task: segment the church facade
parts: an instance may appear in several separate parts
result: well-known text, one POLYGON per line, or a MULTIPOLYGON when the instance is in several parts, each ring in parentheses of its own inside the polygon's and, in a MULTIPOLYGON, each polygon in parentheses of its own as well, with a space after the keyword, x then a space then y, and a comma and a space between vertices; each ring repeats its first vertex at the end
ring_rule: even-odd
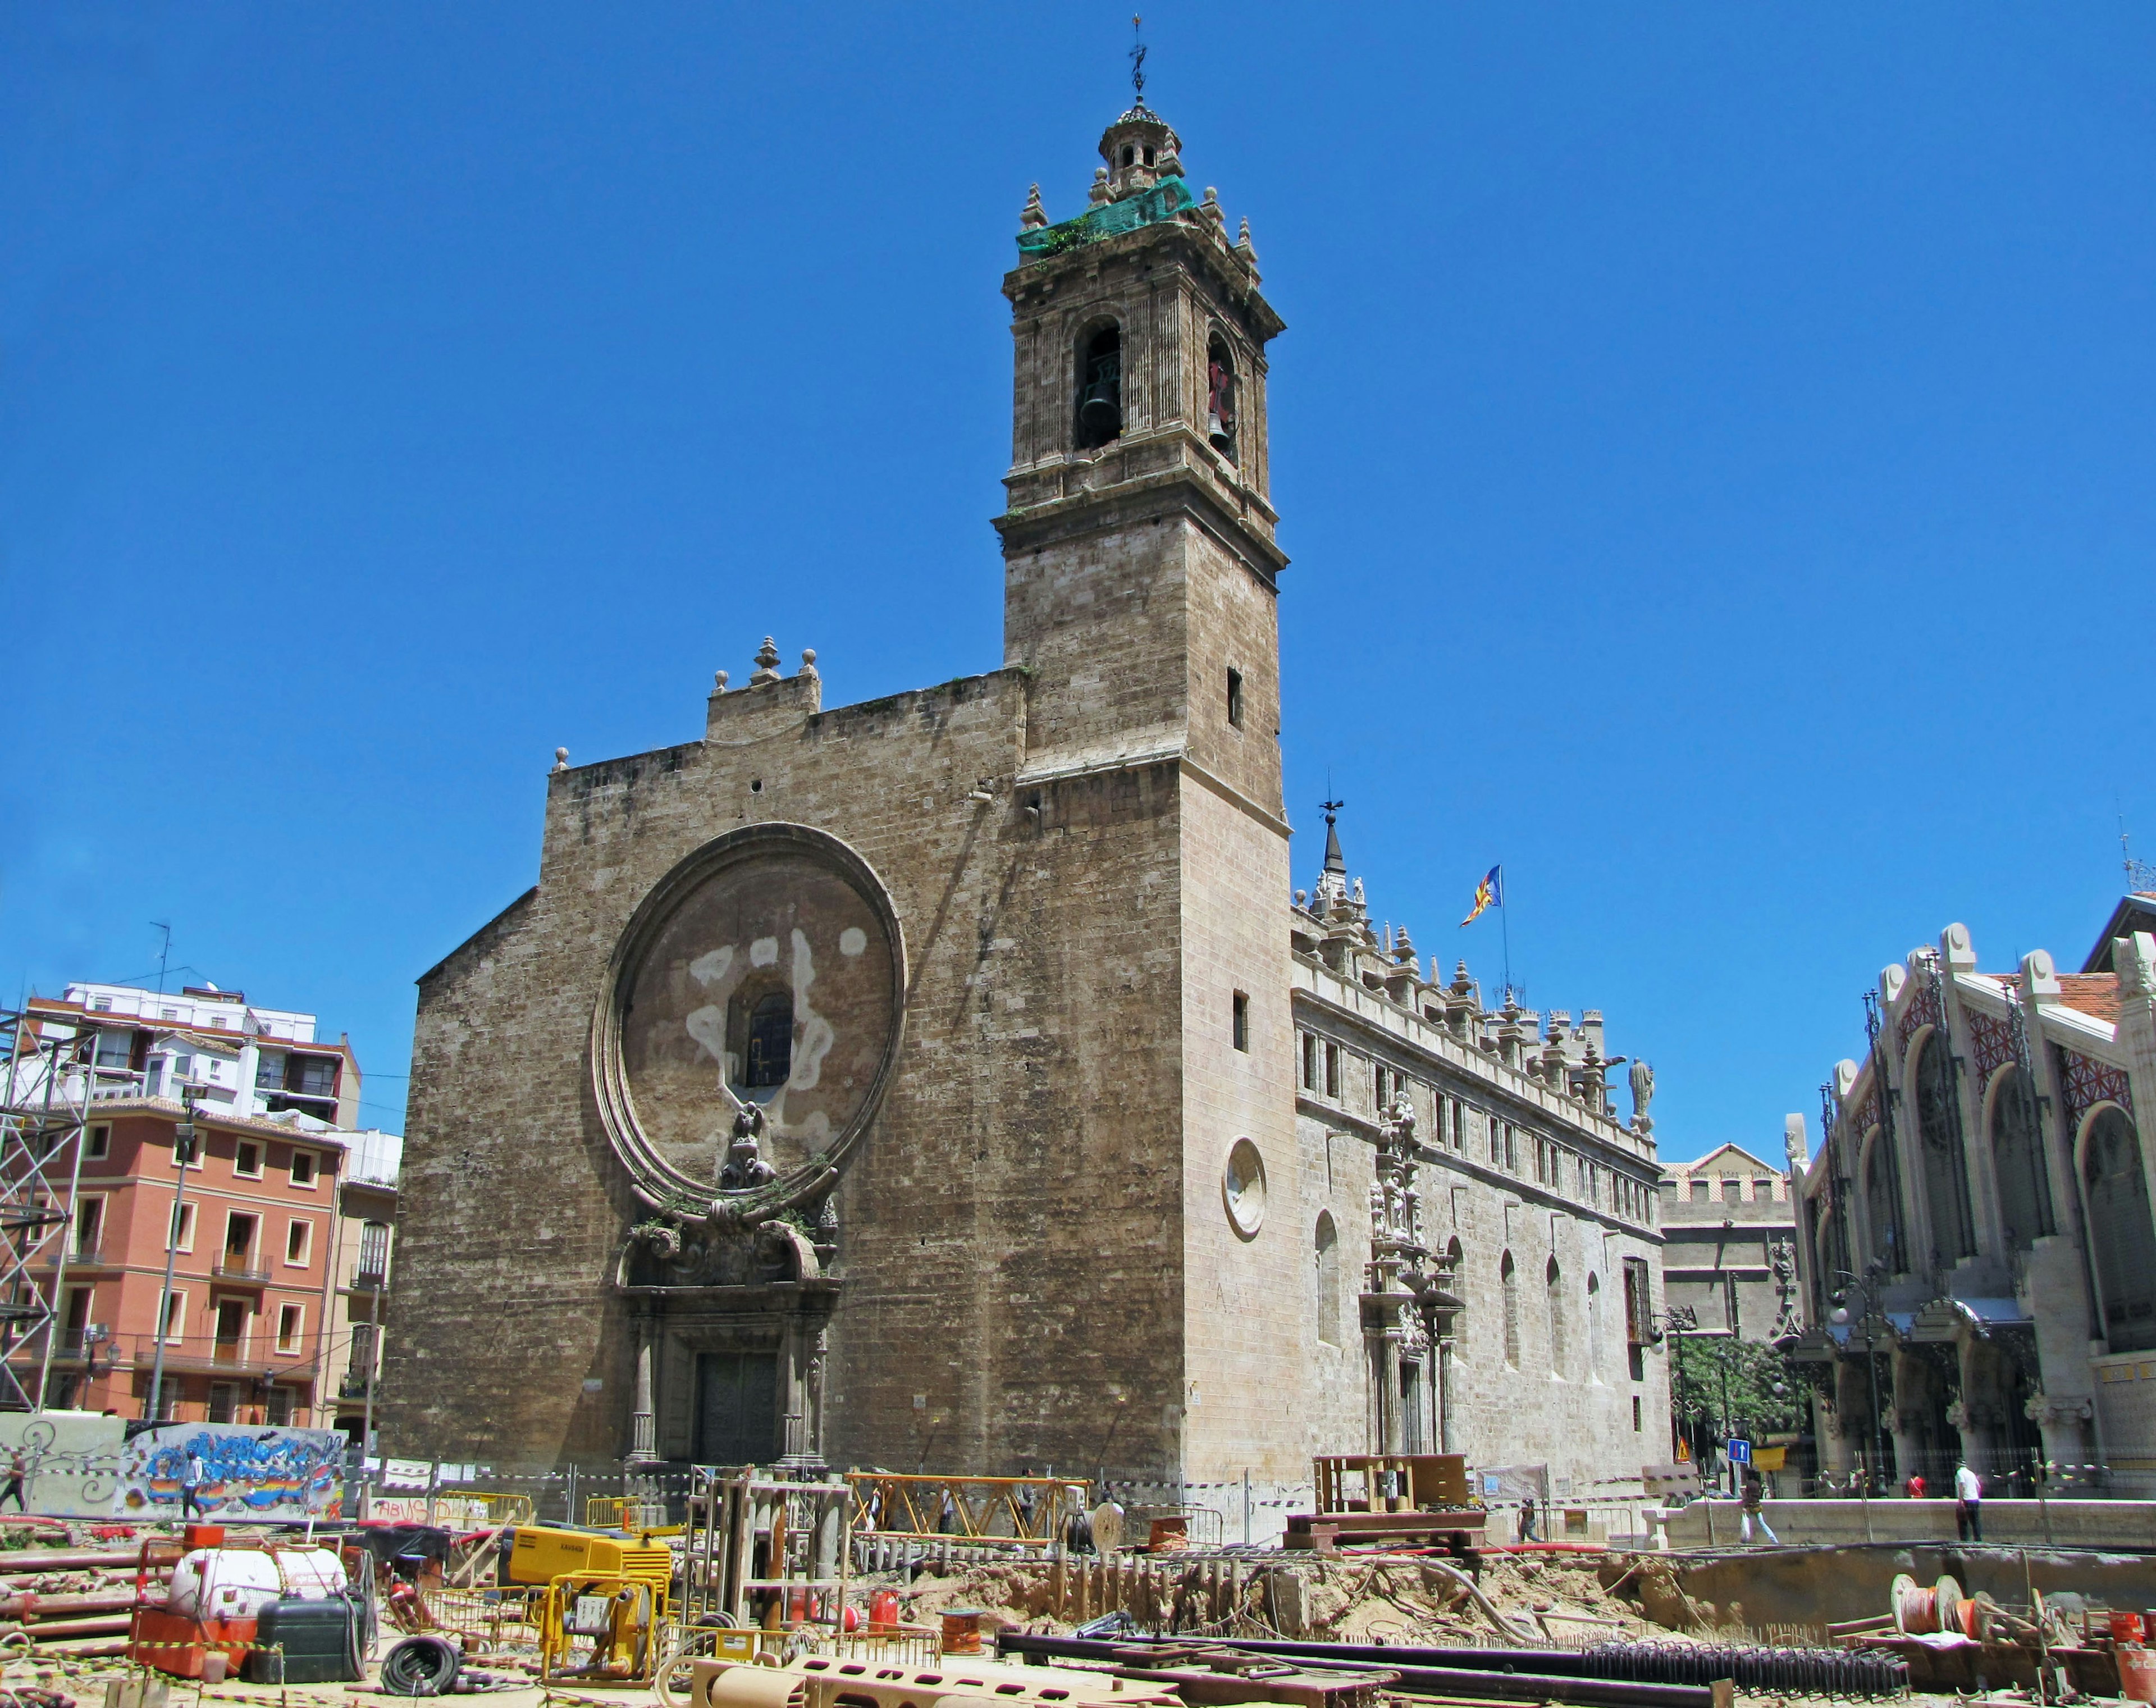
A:
POLYGON ((1480 1459, 1510 1457, 1527 1381, 1440 1408, 1441 1344, 1469 1326, 1502 1337, 1500 1250, 1527 1288, 1558 1263, 1578 1348, 1603 1347, 1610 1392, 1565 1451, 1637 1467, 1634 1413, 1666 1391, 1616 1347, 1628 1264, 1652 1264, 1652 1140, 1604 1112, 1598 1021, 1538 1037, 1536 1018, 1422 981, 1404 941, 1381 945, 1335 875, 1294 904, 1281 772, 1276 519, 1268 497, 1266 349, 1283 325, 1264 296, 1250 241, 1183 180, 1176 133, 1142 103, 1108 127, 1087 212, 1050 225, 1034 192, 1004 285, 1015 336, 1014 452, 1003 515, 1005 656, 998 669, 919 691, 827 710, 812 652, 789 674, 768 639, 745 684, 718 674, 699 739, 550 776, 537 884, 421 979, 382 1438, 389 1452, 505 1465, 794 1460, 990 1474, 1043 1469, 1180 1490, 1250 1481, 1265 1500, 1307 1485, 1310 1454, 1447 1439, 1480 1459), (1383 1070, 1345 1099, 1312 1095, 1306 1076, 1317 1034, 1383 1070), (1487 1209, 1416 1186, 1433 1166, 1486 1186, 1487 1209), (1546 1182, 1520 1163, 1531 1131, 1573 1159, 1546 1182))

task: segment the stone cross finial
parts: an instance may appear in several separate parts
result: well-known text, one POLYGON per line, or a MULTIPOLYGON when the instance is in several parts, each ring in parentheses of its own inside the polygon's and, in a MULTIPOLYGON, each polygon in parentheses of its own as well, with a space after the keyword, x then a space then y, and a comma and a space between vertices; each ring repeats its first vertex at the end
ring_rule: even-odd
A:
POLYGON ((555 762, 552 769, 554 772, 566 772, 568 768, 568 750, 563 746, 555 749, 555 762))
POLYGON ((1037 182, 1032 185, 1028 200, 1021 213, 1021 230, 1029 231, 1045 228, 1050 223, 1042 202, 1040 187, 1037 182))
POLYGON ((751 684, 754 685, 779 680, 778 666, 781 659, 773 637, 767 635, 753 659, 758 669, 752 674, 751 684))

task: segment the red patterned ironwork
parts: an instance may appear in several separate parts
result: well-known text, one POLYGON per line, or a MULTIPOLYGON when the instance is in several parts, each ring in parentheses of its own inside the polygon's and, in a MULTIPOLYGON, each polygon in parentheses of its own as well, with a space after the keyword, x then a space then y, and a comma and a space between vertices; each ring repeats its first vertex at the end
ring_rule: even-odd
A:
POLYGON ((1905 1058, 1912 1039, 1919 1028, 1926 1024, 1939 1025, 1940 1018, 1936 995, 1928 981, 1916 980, 1897 1023, 1897 1034, 1899 1055, 1905 1058))
POLYGON ((2108 1101, 2120 1105, 2131 1117, 2133 1111, 2128 1075, 2124 1069, 2061 1047, 2059 1055, 2070 1128, 2077 1131, 2086 1113, 2100 1103, 2108 1101))
POLYGON ((2008 1023, 1973 1008, 1964 1008, 1972 1037, 1976 1084, 1980 1094, 1996 1069, 2014 1061, 2012 1031, 2008 1023))

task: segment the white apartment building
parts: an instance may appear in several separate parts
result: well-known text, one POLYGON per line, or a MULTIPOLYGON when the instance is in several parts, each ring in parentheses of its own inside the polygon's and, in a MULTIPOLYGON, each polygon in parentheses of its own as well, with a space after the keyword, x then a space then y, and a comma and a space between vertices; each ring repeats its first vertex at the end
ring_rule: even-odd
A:
POLYGON ((62 999, 97 1028, 94 1099, 126 1096, 177 1100, 179 1083, 194 1083, 200 1104, 215 1114, 256 1118, 290 1113, 341 1130, 357 1127, 360 1075, 347 1040, 318 1044, 315 1014, 250 1005, 241 992, 220 990, 213 984, 188 987, 174 995, 123 985, 70 982, 62 999))

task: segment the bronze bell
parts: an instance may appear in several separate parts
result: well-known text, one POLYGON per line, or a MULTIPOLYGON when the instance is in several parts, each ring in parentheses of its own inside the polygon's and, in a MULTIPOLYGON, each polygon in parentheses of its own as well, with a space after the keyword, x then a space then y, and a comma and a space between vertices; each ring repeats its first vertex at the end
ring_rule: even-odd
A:
POLYGON ((1232 454, 1234 444, 1232 428, 1216 413, 1209 416, 1209 441, 1214 449, 1224 454, 1232 454))
POLYGON ((1112 438, 1120 432, 1120 410, 1116 386, 1111 382, 1101 382, 1089 387, 1081 403, 1079 413, 1080 423, 1088 433, 1112 438))

